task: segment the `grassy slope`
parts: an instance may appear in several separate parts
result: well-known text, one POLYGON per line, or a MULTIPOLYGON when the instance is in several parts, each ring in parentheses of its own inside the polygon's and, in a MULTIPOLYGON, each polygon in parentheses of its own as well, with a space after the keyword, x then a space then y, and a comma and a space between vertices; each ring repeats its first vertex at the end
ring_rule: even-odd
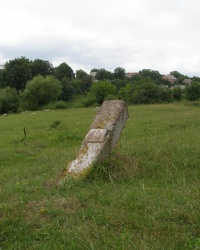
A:
POLYGON ((130 116, 117 147, 113 153, 109 164, 107 163, 94 171, 90 179, 77 183, 70 181, 61 187, 48 187, 48 181, 55 179, 68 162, 74 159, 81 143, 96 113, 93 108, 43 112, 37 112, 33 114, 29 112, 0 118, 0 249, 182 249, 200 249, 200 230, 199 226, 200 216, 199 192, 200 162, 200 111, 198 107, 185 106, 181 104, 134 106, 129 107, 130 116), (61 121, 57 128, 52 128, 52 123, 57 120, 61 121), (24 126, 27 134, 28 139, 24 140, 24 126))

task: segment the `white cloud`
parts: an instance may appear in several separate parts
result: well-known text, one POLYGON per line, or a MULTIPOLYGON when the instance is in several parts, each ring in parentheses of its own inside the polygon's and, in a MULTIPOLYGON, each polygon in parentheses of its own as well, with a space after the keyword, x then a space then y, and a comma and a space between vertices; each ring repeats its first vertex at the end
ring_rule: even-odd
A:
POLYGON ((79 68, 89 71, 93 68, 105 68, 111 70, 119 66, 123 67, 128 71, 135 71, 147 68, 158 70, 162 73, 168 73, 173 70, 177 70, 184 74, 192 75, 194 73, 200 75, 200 63, 199 50, 200 35, 199 30, 200 18, 199 14, 200 4, 199 0, 178 0, 174 1, 170 0, 126 0, 122 1, 116 0, 89 0, 85 1, 77 0, 33 0, 8 0, 1 3, 0 28, 0 64, 8 59, 12 59, 16 57, 25 56, 30 59, 39 58, 51 61, 56 65, 65 61, 75 70, 79 68))

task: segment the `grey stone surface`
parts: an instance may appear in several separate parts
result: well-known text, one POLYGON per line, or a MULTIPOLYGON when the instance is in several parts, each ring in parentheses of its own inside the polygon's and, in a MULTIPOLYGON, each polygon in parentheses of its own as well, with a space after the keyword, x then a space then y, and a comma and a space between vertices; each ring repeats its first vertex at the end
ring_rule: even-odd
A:
POLYGON ((106 129, 90 129, 88 133, 85 138, 85 141, 89 143, 91 142, 96 143, 103 143, 105 141, 107 133, 108 133, 108 130, 106 129))
POLYGON ((116 144, 120 136, 122 130, 125 125, 128 118, 128 111, 127 106, 125 102, 120 100, 113 100, 109 101, 104 101, 98 113, 90 127, 89 131, 83 141, 76 159, 68 164, 67 168, 63 172, 59 179, 58 179, 57 183, 60 184, 68 177, 76 179, 83 178, 89 173, 93 165, 96 161, 100 161, 106 159, 110 155, 116 144))

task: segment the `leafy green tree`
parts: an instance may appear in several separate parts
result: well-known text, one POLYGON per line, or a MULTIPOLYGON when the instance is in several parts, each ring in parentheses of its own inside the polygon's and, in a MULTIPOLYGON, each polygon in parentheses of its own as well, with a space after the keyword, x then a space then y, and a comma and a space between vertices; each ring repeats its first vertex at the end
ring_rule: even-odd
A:
POLYGON ((19 101, 19 97, 17 92, 15 88, 7 87, 6 88, 0 89, 0 113, 7 113, 16 112, 18 107, 19 101))
POLYGON ((125 84, 127 85, 123 87, 119 90, 118 95, 119 93, 119 98, 122 100, 126 101, 128 103, 132 103, 133 95, 133 86, 129 83, 130 84, 125 84))
POLYGON ((182 92, 183 92, 180 87, 176 86, 178 87, 174 87, 172 91, 172 95, 174 100, 178 101, 182 99, 182 92))
POLYGON ((200 82, 192 82, 192 84, 190 86, 186 87, 185 92, 186 90, 186 98, 187 100, 192 101, 200 100, 200 82))
POLYGON ((161 88, 160 91, 160 98, 161 102, 168 103, 173 101, 173 93, 171 89, 167 88, 161 88))
POLYGON ((67 101, 71 99, 72 96, 76 94, 76 90, 75 87, 74 87, 72 82, 69 78, 65 77, 61 80, 62 92, 59 98, 61 100, 67 101))
POLYGON ((18 91, 20 90, 24 90, 25 86, 26 86, 26 82, 32 78, 32 73, 30 60, 24 57, 20 57, 22 58, 16 58, 5 63, 4 68, 2 71, 3 77, 4 86, 9 86, 14 88, 18 91))
POLYGON ((53 67, 52 63, 51 63, 48 61, 43 60, 39 59, 35 59, 35 60, 31 62, 32 77, 39 75, 45 76, 49 75, 53 73, 53 67))
POLYGON ((149 69, 144 69, 140 71, 139 70, 139 74, 141 78, 149 77, 153 80, 159 80, 161 77, 161 73, 160 75, 159 71, 157 71, 149 69))
POLYGON ((91 69, 90 73, 93 72, 98 72, 98 69, 96 68, 92 68, 94 69, 91 69))
POLYGON ((28 82, 26 87, 24 91, 21 93, 22 105, 25 109, 36 110, 50 102, 57 99, 60 96, 61 92, 61 86, 60 81, 59 81, 52 75, 44 77, 40 75, 39 76, 35 76, 33 79, 28 82))
POLYGON ((4 87, 3 76, 3 72, 4 71, 0 70, 0 88, 3 88, 4 87))
POLYGON ((116 86, 117 91, 118 91, 123 87, 124 87, 129 83, 131 82, 128 80, 115 79, 111 81, 112 84, 116 86))
POLYGON ((80 80, 84 77, 88 75, 86 72, 81 69, 77 70, 76 71, 76 79, 79 79, 80 80))
POLYGON ((94 69, 91 70, 91 72, 96 72, 97 74, 95 78, 98 80, 112 80, 114 77, 113 73, 103 68, 99 69, 94 68, 94 69))
POLYGON ((69 66, 67 66, 69 65, 65 63, 61 63, 59 66, 54 69, 54 73, 53 73, 55 77, 59 80, 62 80, 62 78, 66 77, 70 79, 73 79, 74 77, 74 73, 71 67, 69 66))
POLYGON ((134 87, 133 102, 137 104, 147 104, 156 103, 160 101, 160 87, 154 83, 155 82, 149 79, 150 78, 145 78, 140 81, 138 81, 137 85, 134 87))
POLYGON ((125 69, 120 67, 117 67, 114 71, 114 78, 117 79, 121 79, 121 80, 125 79, 125 69))
POLYGON ((111 94, 111 95, 115 95, 116 91, 116 87, 110 83, 111 82, 104 80, 106 81, 100 81, 96 83, 93 83, 91 87, 90 92, 92 94, 96 97, 98 103, 101 105, 106 97, 107 96, 111 94))
POLYGON ((103 68, 98 70, 96 78, 99 80, 109 80, 113 79, 113 74, 109 71, 108 71, 103 68))
POLYGON ((72 78, 71 82, 75 90, 75 95, 80 94, 82 93, 81 88, 81 80, 73 79, 72 78))
POLYGON ((169 73, 171 74, 169 75, 172 75, 178 79, 180 76, 184 76, 179 72, 177 71, 173 71, 169 73))
POLYGON ((200 82, 200 77, 197 77, 195 76, 191 78, 193 82, 200 82))
POLYGON ((87 92, 90 88, 92 84, 92 77, 89 75, 85 75, 87 76, 83 76, 80 81, 80 88, 82 93, 83 93, 87 92))
POLYGON ((116 94, 108 94, 104 99, 104 101, 109 100, 114 100, 118 99, 118 95, 116 94))

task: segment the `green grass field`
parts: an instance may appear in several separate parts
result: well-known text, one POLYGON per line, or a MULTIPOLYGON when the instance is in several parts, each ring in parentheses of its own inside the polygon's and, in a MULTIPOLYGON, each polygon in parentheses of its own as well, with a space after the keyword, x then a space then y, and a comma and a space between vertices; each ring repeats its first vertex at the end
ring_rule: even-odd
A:
POLYGON ((200 108, 183 104, 166 104, 168 105, 129 106, 129 113, 130 117, 123 132, 116 148, 112 154, 110 160, 100 165, 96 165, 94 170, 87 180, 76 182, 69 180, 62 186, 51 185, 70 161, 74 160, 81 144, 97 111, 93 108, 72 109, 52 111, 27 112, 0 117, 0 249, 75 249, 116 249, 133 250, 160 249, 200 250, 200 108))

